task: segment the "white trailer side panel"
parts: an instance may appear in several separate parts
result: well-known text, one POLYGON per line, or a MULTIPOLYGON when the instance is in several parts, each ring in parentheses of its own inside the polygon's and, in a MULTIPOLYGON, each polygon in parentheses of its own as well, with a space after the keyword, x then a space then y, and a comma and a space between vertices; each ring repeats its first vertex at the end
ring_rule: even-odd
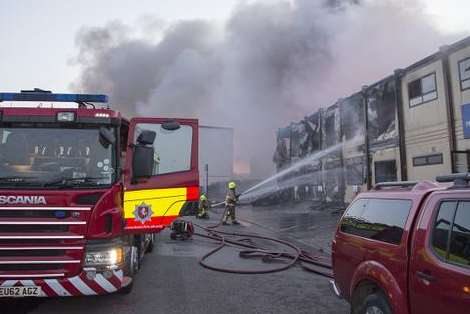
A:
POLYGON ((199 161, 200 183, 201 186, 205 186, 206 182, 206 165, 208 165, 209 175, 209 184, 217 182, 230 180, 233 176, 234 150, 234 132, 232 128, 226 128, 207 126, 199 126, 199 161))

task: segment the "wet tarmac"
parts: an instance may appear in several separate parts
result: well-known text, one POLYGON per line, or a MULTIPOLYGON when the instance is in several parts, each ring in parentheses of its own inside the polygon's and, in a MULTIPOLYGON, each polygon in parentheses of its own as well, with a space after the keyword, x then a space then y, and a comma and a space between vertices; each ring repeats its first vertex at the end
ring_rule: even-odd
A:
MULTIPOLYGON (((199 258, 215 246, 214 241, 198 237, 188 241, 172 241, 167 230, 158 235, 158 243, 154 251, 146 257, 142 271, 137 276, 133 292, 127 296, 117 294, 100 297, 68 298, 24 300, 2 300, 0 313, 69 314, 79 313, 96 314, 111 313, 115 314, 126 313, 286 313, 349 313, 349 307, 345 302, 336 298, 330 290, 327 279, 304 271, 298 266, 283 272, 259 275, 241 275, 216 272, 201 267, 198 263, 199 258)), ((314 211, 307 204, 285 207, 278 206, 257 208, 247 207, 239 208, 240 226, 224 226, 224 230, 273 236, 289 241, 311 252, 329 252, 331 240, 338 216, 328 211, 314 211)), ((247 269, 266 268, 265 264, 257 260, 240 259, 237 248, 226 247, 208 261, 212 264, 232 268, 247 269)), ((203 221, 207 225, 214 224, 220 215, 212 213, 212 221, 203 221)))

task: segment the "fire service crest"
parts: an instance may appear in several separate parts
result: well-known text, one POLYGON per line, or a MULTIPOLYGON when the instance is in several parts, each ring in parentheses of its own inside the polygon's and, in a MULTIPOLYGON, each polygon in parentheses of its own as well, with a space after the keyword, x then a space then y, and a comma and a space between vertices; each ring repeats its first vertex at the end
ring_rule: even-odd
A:
POLYGON ((140 205, 136 205, 133 214, 135 218, 135 220, 140 222, 143 224, 148 221, 151 221, 151 218, 153 214, 153 212, 150 205, 144 203, 146 202, 142 202, 140 205))

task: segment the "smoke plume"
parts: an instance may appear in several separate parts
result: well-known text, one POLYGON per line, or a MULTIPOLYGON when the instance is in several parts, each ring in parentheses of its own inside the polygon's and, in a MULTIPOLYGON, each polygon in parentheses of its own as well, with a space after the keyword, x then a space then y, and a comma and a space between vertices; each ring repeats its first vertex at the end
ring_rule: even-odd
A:
POLYGON ((102 27, 85 27, 77 35, 78 56, 74 59, 81 67, 80 77, 71 85, 74 90, 86 92, 100 92, 109 94, 114 107, 130 115, 174 116, 199 118, 203 124, 234 127, 236 136, 236 160, 251 164, 251 176, 260 177, 272 172, 272 155, 275 145, 275 129, 333 103, 337 98, 346 96, 392 73, 394 69, 405 66, 436 51, 438 47, 455 39, 439 34, 419 2, 404 0, 399 1, 389 0, 328 0, 323 2, 307 0, 280 0, 274 3, 241 3, 235 7, 230 18, 222 25, 202 20, 190 20, 167 24, 157 18, 147 17, 135 25, 125 25, 119 21, 112 21, 102 27))

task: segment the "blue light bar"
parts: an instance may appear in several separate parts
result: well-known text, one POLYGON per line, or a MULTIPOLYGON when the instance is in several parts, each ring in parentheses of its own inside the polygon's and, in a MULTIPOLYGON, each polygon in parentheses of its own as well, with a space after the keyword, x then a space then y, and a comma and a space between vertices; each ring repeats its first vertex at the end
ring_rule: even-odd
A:
POLYGON ((5 101, 33 101, 56 102, 60 102, 93 103, 108 103, 108 96, 104 95, 88 94, 63 94, 28 92, 24 93, 0 93, 0 102, 5 101))

